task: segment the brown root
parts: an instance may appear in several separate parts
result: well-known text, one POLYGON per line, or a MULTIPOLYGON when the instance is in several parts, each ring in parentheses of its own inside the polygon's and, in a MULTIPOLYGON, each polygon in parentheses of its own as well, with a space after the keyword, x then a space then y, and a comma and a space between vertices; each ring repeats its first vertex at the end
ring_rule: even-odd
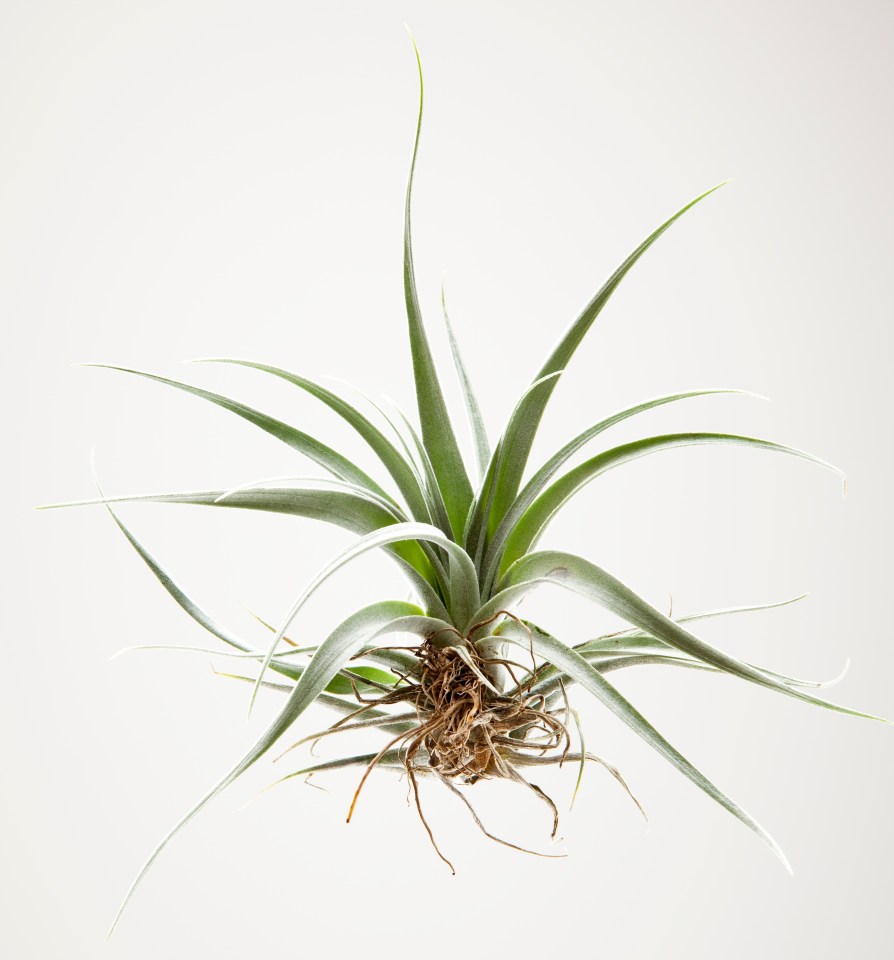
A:
MULTIPOLYGON (((530 691, 536 668, 532 648, 530 667, 502 658, 485 656, 470 640, 474 630, 465 638, 457 637, 457 645, 447 646, 427 640, 413 650, 420 664, 412 677, 403 677, 401 684, 373 701, 362 698, 355 688, 355 697, 363 706, 328 730, 329 734, 367 725, 356 720, 357 714, 375 705, 406 703, 414 708, 417 722, 410 729, 399 732, 370 761, 359 782, 346 819, 350 822, 361 792, 371 772, 388 752, 399 749, 417 811, 438 855, 453 869, 452 865, 439 850, 420 803, 417 775, 434 774, 464 801, 479 828, 492 840, 526 852, 533 852, 503 840, 486 830, 471 805, 455 784, 473 784, 482 779, 507 778, 528 787, 552 812, 552 837, 557 836, 558 810, 552 800, 538 787, 521 776, 513 762, 549 758, 560 763, 569 753, 571 738, 567 727, 568 711, 567 702, 561 710, 548 709, 543 697, 530 691), (494 665, 506 667, 513 676, 513 691, 502 694, 490 679, 494 665), (516 667, 528 672, 528 681, 520 686, 511 668, 516 667)), ((490 621, 475 625, 475 630, 485 627, 490 621)))
MULTIPOLYGON (((488 831, 460 787, 485 779, 509 779, 526 787, 551 810, 551 838, 558 836, 559 813, 555 803, 540 787, 523 777, 518 768, 578 761, 581 773, 586 759, 603 765, 645 814, 618 771, 610 764, 585 750, 579 719, 571 707, 564 684, 560 682, 560 693, 548 698, 534 689, 542 670, 535 657, 533 636, 529 627, 509 611, 502 610, 489 619, 473 625, 464 636, 451 628, 456 637, 429 636, 419 645, 375 649, 411 651, 416 661, 389 686, 349 672, 353 695, 359 706, 325 729, 306 736, 285 751, 340 733, 373 728, 399 728, 377 754, 349 758, 339 765, 366 765, 346 815, 350 823, 364 785, 377 765, 407 773, 408 804, 411 797, 437 855, 455 872, 453 865, 440 850, 422 809, 418 780, 429 776, 439 780, 464 802, 476 825, 489 839, 521 852, 553 858, 564 854, 539 853, 503 839, 488 831), (527 630, 530 641, 528 665, 495 654, 496 636, 484 636, 486 626, 506 616, 527 630), (573 716, 580 735, 580 751, 572 754, 569 718, 573 716), (379 709, 407 705, 402 713, 379 709), (359 681, 367 692, 371 686, 375 694, 360 694, 359 681)), ((356 655, 355 659, 374 651, 367 649, 356 655)))

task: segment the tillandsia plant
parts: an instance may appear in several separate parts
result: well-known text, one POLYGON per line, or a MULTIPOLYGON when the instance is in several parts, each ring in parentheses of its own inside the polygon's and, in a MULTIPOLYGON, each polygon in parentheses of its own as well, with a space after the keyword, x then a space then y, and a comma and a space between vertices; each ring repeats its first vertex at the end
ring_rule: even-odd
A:
POLYGON ((307 733, 295 745, 361 730, 382 733, 379 751, 300 765, 291 777, 351 766, 362 772, 347 820, 372 769, 387 768, 406 773, 420 816, 418 778, 438 780, 465 801, 476 823, 492 839, 461 789, 482 779, 505 778, 532 790, 550 807, 555 835, 558 817, 554 802, 529 779, 532 768, 572 761, 579 777, 587 759, 603 763, 623 785, 617 770, 587 751, 570 696, 578 686, 593 696, 690 780, 762 838, 787 866, 783 853, 767 832, 697 769, 613 686, 608 675, 620 669, 651 663, 725 673, 800 700, 846 714, 868 716, 819 698, 808 690, 820 684, 794 679, 734 658, 700 639, 689 628, 693 620, 761 608, 745 607, 679 618, 664 614, 591 559, 536 546, 554 517, 586 484, 622 464, 666 449, 703 444, 736 445, 788 454, 840 472, 815 456, 769 441, 727 433, 689 432, 652 436, 603 449, 569 468, 569 460, 614 426, 647 411, 687 399, 739 391, 715 389, 690 390, 651 399, 611 414, 568 441, 529 476, 524 476, 535 434, 559 378, 616 288, 641 257, 679 218, 718 188, 705 191, 664 222, 624 260, 568 328, 516 404, 494 449, 489 445, 481 414, 445 310, 444 321, 474 440, 474 463, 463 461, 421 316, 414 273, 410 218, 413 179, 422 121, 422 75, 419 54, 419 110, 405 203, 403 278, 420 432, 402 414, 389 415, 369 400, 366 412, 317 381, 272 365, 232 359, 214 361, 241 365, 281 379, 312 395, 351 425, 378 458, 392 480, 387 489, 330 446, 295 427, 230 398, 153 374, 125 370, 203 399, 241 417, 308 458, 332 476, 326 479, 282 478, 232 489, 100 499, 128 540, 170 596, 204 629, 234 650, 229 655, 258 663, 252 682, 251 703, 262 686, 282 692, 286 702, 257 742, 163 839, 138 874, 121 909, 167 842, 205 805, 275 746, 313 703, 333 709, 340 719, 324 730, 307 733), (201 504, 316 518, 360 535, 302 590, 263 650, 236 636, 194 603, 125 524, 111 504, 128 501, 201 504), (286 637, 294 620, 320 585, 352 560, 372 550, 384 550, 408 578, 417 602, 382 600, 353 613, 315 646, 297 646, 286 637), (519 615, 519 601, 545 583, 571 590, 624 619, 630 629, 573 646, 519 615))

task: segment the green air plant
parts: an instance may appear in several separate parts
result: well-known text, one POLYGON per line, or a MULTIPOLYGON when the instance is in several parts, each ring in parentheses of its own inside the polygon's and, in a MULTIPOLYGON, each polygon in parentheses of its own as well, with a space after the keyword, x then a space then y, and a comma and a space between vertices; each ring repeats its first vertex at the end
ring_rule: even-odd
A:
MULTIPOLYGON (((461 455, 421 315, 414 273, 410 216, 413 178, 422 120, 422 73, 419 65, 419 112, 406 195, 403 246, 404 293, 421 432, 405 416, 390 417, 372 403, 366 414, 342 396, 308 377, 266 364, 233 359, 213 361, 239 364, 282 379, 315 397, 355 428, 392 478, 388 490, 323 441, 231 398, 151 374, 125 370, 207 400, 241 417, 312 460, 332 476, 324 479, 264 482, 233 489, 101 499, 127 539, 171 597, 205 630, 257 665, 251 700, 262 686, 283 692, 285 703, 258 741, 164 838, 138 874, 121 909, 167 842, 208 802, 272 749, 313 703, 322 704, 341 716, 330 728, 303 736, 299 744, 363 729, 382 733, 379 752, 305 764, 293 776, 350 766, 363 772, 347 819, 370 772, 379 767, 405 772, 419 807, 418 778, 438 780, 469 804, 464 787, 484 778, 506 778, 534 791, 557 817, 554 802, 528 779, 532 767, 571 761, 580 772, 588 759, 604 762, 587 752, 569 696, 575 685, 589 693, 713 799, 755 832, 788 865, 771 835, 697 769, 613 686, 608 674, 634 665, 659 664, 730 674, 782 694, 845 714, 868 716, 816 697, 808 688, 818 686, 739 660, 706 643, 690 630, 692 620, 754 608, 718 611, 673 620, 595 562, 560 550, 539 550, 536 545, 556 514, 589 482, 621 464, 659 451, 699 444, 731 444, 787 454, 836 470, 814 456, 768 441, 726 433, 692 432, 652 436, 600 450, 570 468, 568 461, 615 425, 666 404, 735 390, 701 389, 661 396, 616 412, 571 439, 528 477, 525 472, 537 428, 561 375, 611 295, 644 253, 685 213, 717 189, 705 191, 663 223, 625 259, 567 329, 516 404, 494 449, 489 444, 478 405, 445 310, 444 320, 474 439, 475 463, 467 464, 461 455), (203 504, 316 518, 346 528, 359 536, 301 591, 264 650, 243 641, 195 604, 122 521, 111 504, 127 501, 203 504), (355 558, 371 550, 384 550, 408 578, 417 602, 382 600, 353 613, 315 646, 297 646, 285 636, 306 602, 322 583, 355 558), (520 600, 543 584, 553 584, 580 595, 624 619, 630 629, 572 646, 517 613, 520 600)), ((493 838, 469 806, 477 825, 493 838)))

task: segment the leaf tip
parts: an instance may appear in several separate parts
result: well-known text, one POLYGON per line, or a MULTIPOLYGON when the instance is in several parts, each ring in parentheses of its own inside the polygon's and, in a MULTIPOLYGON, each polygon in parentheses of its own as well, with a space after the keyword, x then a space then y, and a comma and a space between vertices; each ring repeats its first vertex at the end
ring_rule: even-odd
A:
POLYGON ((780 846, 773 837, 762 828, 758 827, 758 831, 761 837, 767 844, 790 876, 794 876, 794 871, 788 858, 780 846))
POLYGON ((736 391, 743 395, 766 402, 772 402, 770 397, 753 391, 741 390, 743 391, 736 391))
POLYGON ((421 99, 423 87, 423 76, 420 52, 414 35, 412 30, 408 24, 404 22, 404 26, 407 32, 411 42, 416 60, 419 78, 420 98, 421 99))

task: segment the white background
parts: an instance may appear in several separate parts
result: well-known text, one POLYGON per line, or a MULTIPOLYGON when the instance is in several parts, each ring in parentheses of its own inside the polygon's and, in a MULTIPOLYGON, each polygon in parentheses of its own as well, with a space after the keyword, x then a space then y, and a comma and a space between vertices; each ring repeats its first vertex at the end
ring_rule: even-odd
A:
MULTIPOLYGON (((884 957, 891 878, 894 732, 882 725, 827 713, 724 678, 651 669, 616 677, 623 691, 691 759, 772 831, 796 868, 792 879, 758 840, 613 719, 579 695, 591 748, 619 765, 652 817, 649 831, 610 779, 594 768, 562 830, 568 860, 533 859, 487 842, 445 790, 425 790, 427 814, 458 876, 436 859, 400 782, 372 777, 351 826, 343 823, 356 774, 332 775, 325 794, 293 780, 244 806, 292 760, 262 761, 166 849, 107 946, 103 935, 137 867, 166 829, 242 753, 277 706, 268 698, 246 725, 247 687, 213 676, 206 656, 174 652, 112 653, 139 643, 214 645, 167 597, 101 510, 33 513, 34 504, 90 497, 89 449, 109 492, 226 488, 263 477, 312 472, 293 452, 223 411, 156 384, 70 364, 98 360, 135 366, 221 390, 294 422, 376 469, 347 427, 295 389, 244 369, 180 366, 180 360, 222 354, 272 362, 311 376, 331 374, 412 407, 401 285, 401 209, 417 92, 406 20, 416 33, 426 70, 427 107, 416 202, 417 275, 435 346, 447 360, 436 318, 442 269, 452 312, 493 436, 552 343, 612 268, 660 221, 708 185, 735 178, 659 241, 614 297, 555 393, 532 463, 606 413, 641 399, 696 386, 743 386, 773 399, 710 398, 655 412, 617 431, 611 442, 682 428, 742 431, 804 447, 848 472, 847 498, 832 474, 795 460, 715 447, 660 454, 598 480, 554 526, 546 543, 589 555, 660 605, 684 612, 812 594, 794 607, 704 625, 702 636, 741 656, 794 675, 834 676, 848 655, 853 666, 832 697, 869 711, 893 716, 890 599, 891 118, 892 8, 883 2, 609 3, 6 2, 0 5, 0 309, 3 320, 3 729, 4 761, 1 937, 9 957, 124 958, 487 953, 539 955, 568 947, 617 958, 884 957)), ((135 506, 125 517, 183 585, 221 620, 257 643, 263 635, 242 604, 277 620, 304 583, 350 537, 307 521, 187 507, 135 506)), ((309 640, 367 601, 405 592, 387 560, 363 560, 316 597, 296 629, 309 640)), ((486 784, 474 795, 492 830, 547 850, 547 811, 511 785, 486 784)), ((584 603, 543 593, 530 612, 575 642, 614 624, 584 603)), ((540 780, 565 808, 575 774, 568 768, 540 780)))

